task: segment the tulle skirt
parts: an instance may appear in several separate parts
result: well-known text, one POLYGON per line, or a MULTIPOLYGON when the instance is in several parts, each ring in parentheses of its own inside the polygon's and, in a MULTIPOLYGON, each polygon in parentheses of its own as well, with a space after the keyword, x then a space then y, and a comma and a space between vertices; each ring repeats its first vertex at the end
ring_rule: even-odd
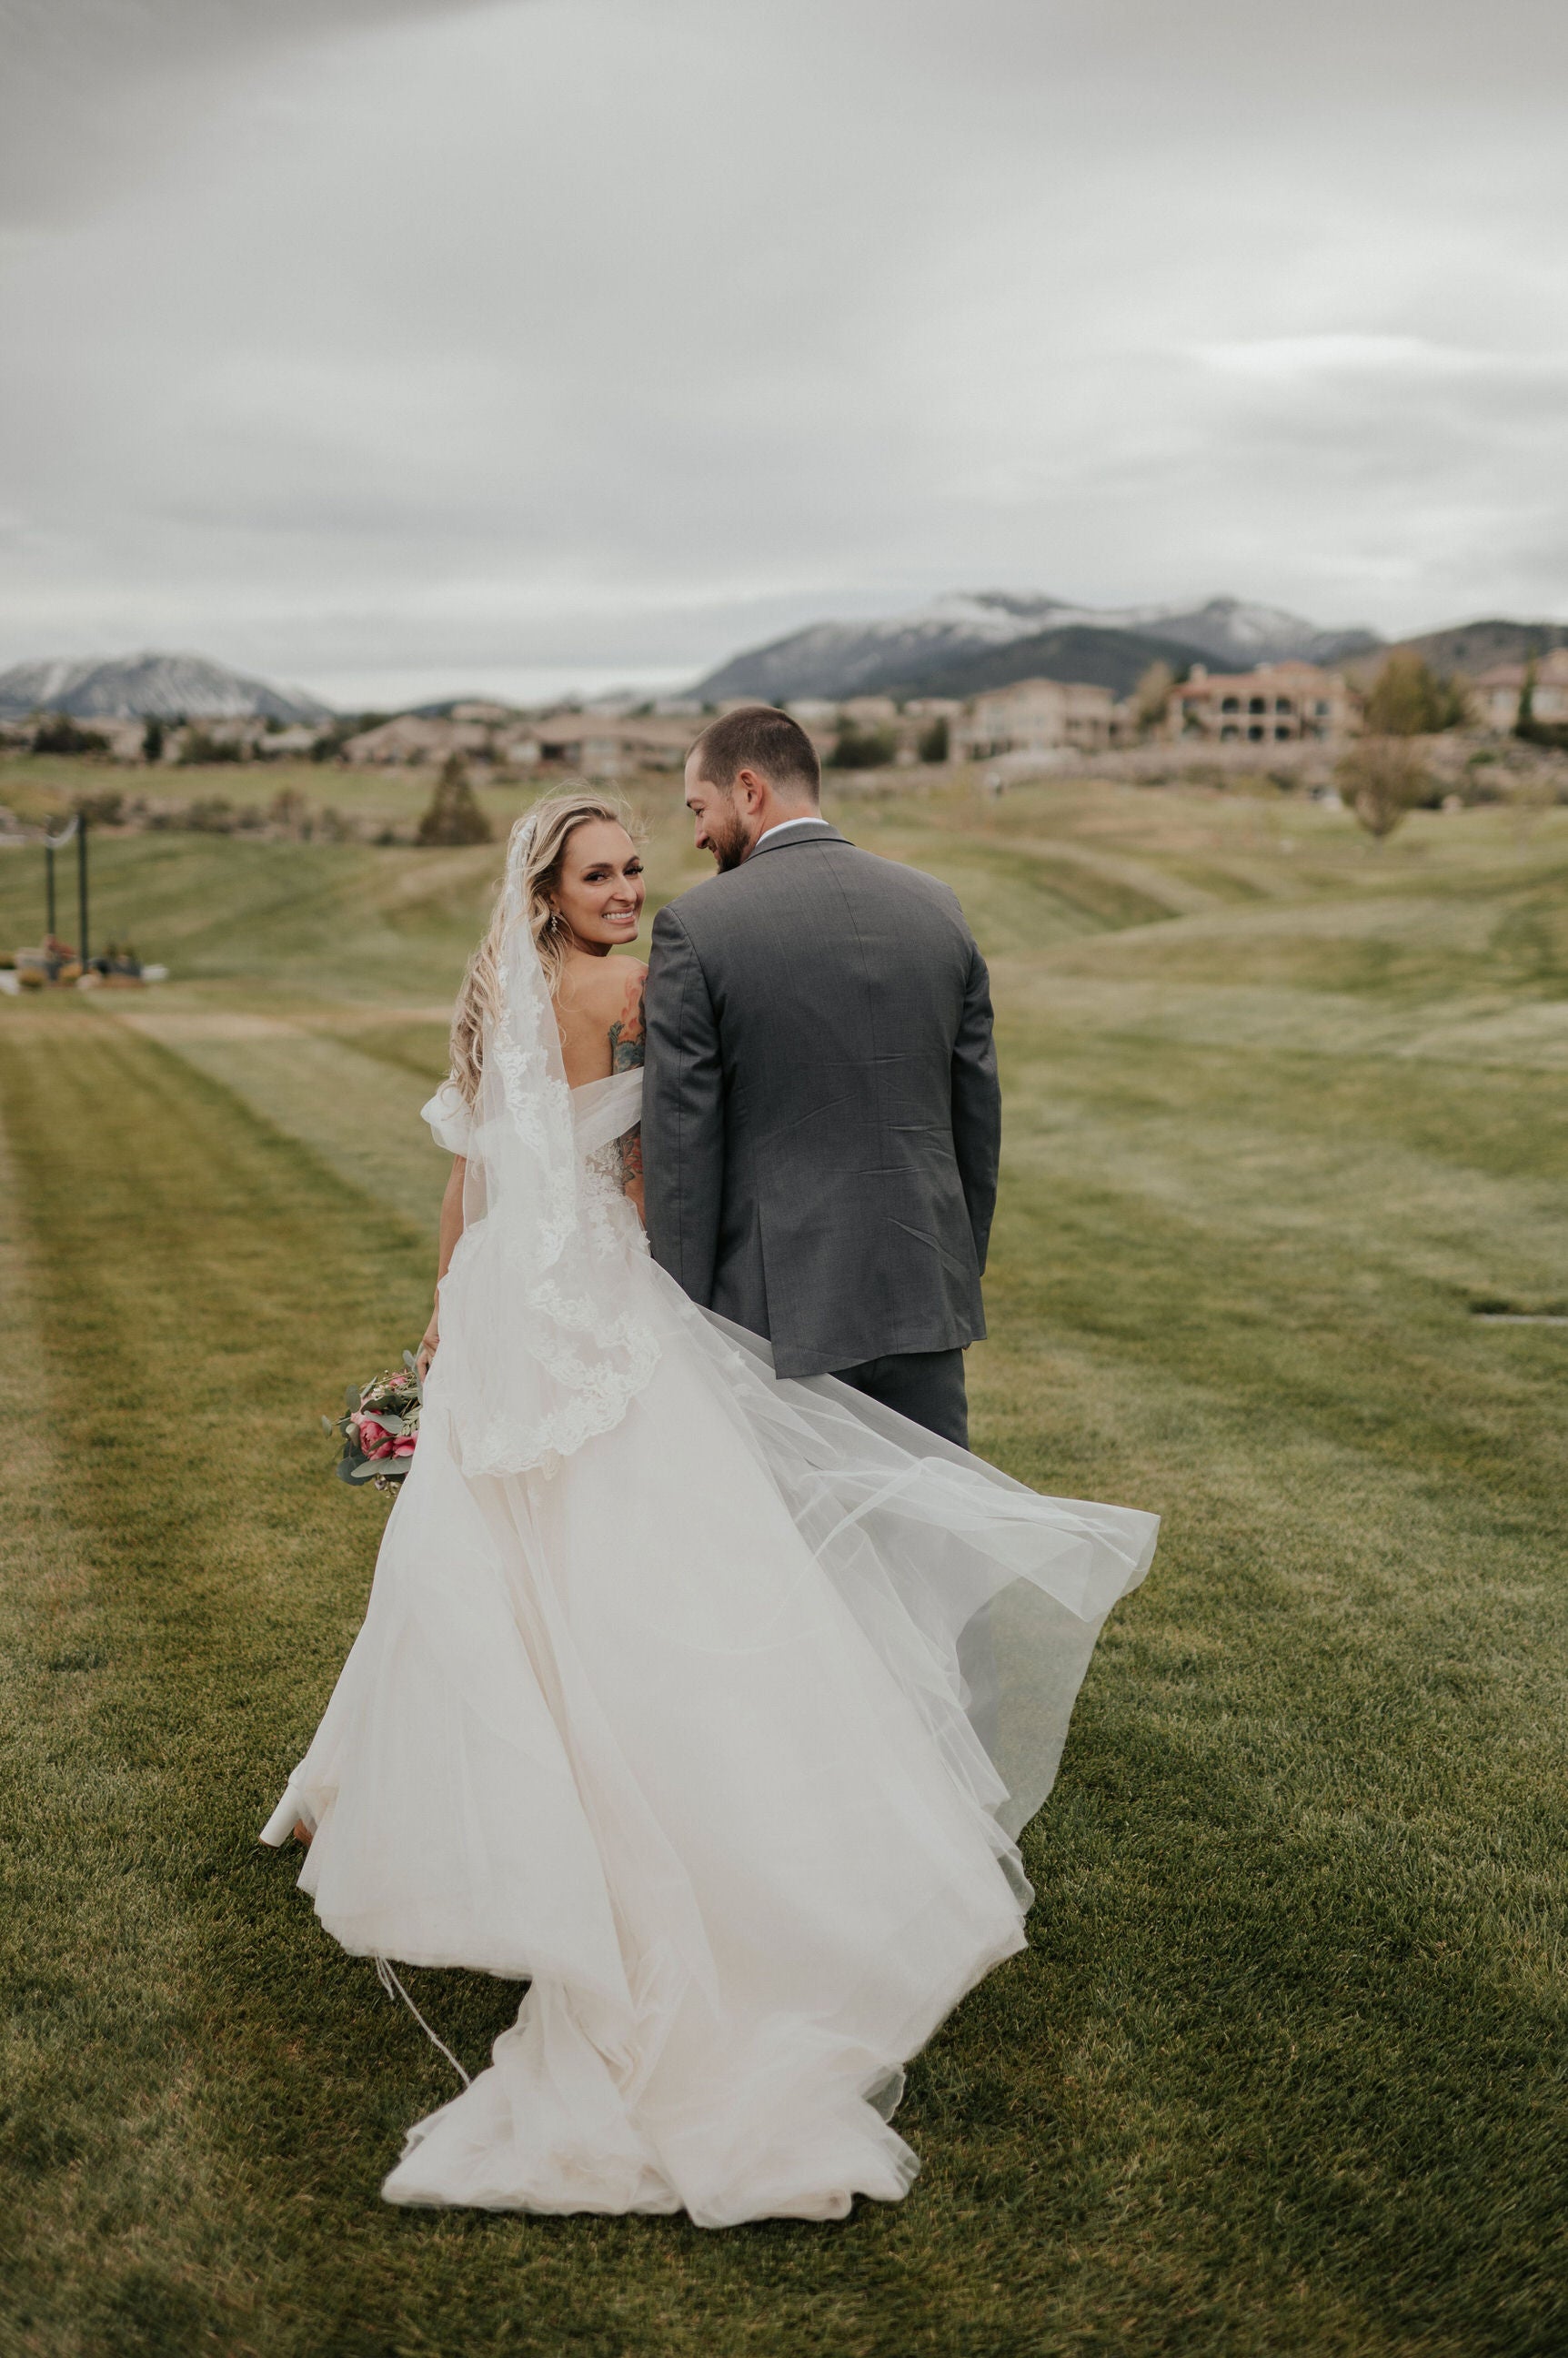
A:
POLYGON ((699 2224, 845 2215, 854 2196, 901 2197, 918 2164, 891 2124, 906 2061, 988 1969, 1022 1946, 1028 1887, 1012 1838, 1047 1793, 1101 1620, 1149 1566, 1157 1521, 1143 1512, 1040 1497, 830 1379, 776 1381, 765 1346, 696 1309, 643 1253, 628 1250, 625 1279, 660 1337, 659 1365, 618 1423, 543 1473, 472 1477, 462 1471, 437 1357, 416 1457, 387 1524, 365 1619, 313 1742, 263 1837, 281 1844, 299 1819, 315 1830, 300 1878, 328 1931, 352 1953, 527 1981, 520 2015, 470 2087, 415 2128, 384 2190, 392 2201, 542 2212, 686 2212, 699 2224))

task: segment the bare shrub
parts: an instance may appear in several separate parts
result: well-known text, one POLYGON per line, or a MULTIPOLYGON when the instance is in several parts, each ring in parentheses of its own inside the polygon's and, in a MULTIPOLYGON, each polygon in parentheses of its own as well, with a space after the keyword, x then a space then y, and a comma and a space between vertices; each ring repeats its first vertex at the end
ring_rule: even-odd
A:
POLYGON ((1138 681, 1132 698, 1133 719, 1141 736, 1152 734, 1164 720, 1171 692, 1175 683, 1175 676, 1170 665, 1162 660, 1157 660, 1147 667, 1138 681))
POLYGON ((1359 740, 1336 766, 1335 782, 1343 799, 1361 825, 1379 844, 1396 829, 1409 811, 1429 799, 1433 786, 1422 756, 1408 737, 1375 734, 1359 740))

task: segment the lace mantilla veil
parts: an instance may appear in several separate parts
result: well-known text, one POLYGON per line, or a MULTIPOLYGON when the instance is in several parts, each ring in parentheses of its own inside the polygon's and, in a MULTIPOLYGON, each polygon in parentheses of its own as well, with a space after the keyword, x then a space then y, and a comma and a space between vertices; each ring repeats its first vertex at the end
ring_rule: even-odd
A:
POLYGON ((468 1148, 464 1228, 440 1293, 445 1394, 462 1471, 469 1476, 549 1472, 594 1436, 612 1429, 653 1375, 661 1349, 653 1324, 612 1279, 625 1243, 592 1171, 583 1163, 550 991, 529 923, 524 877, 533 834, 524 827, 512 838, 504 882, 496 1009, 483 1027, 481 1078, 468 1148))

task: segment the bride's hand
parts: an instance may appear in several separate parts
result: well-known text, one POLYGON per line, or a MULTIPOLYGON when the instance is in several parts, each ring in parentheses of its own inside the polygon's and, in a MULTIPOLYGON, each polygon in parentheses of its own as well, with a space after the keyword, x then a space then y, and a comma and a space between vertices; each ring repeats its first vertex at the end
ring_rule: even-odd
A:
POLYGON ((421 1385, 427 1379, 429 1368, 438 1347, 438 1311, 433 1309, 427 1327, 416 1354, 416 1365, 421 1385))

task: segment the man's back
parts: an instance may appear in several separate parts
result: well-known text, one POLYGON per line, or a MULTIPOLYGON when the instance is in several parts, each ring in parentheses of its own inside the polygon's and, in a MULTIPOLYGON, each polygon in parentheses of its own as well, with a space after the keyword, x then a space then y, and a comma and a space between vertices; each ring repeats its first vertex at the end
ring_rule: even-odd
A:
POLYGON ((995 1193, 1000 1120, 986 971, 954 895, 944 884, 849 845, 837 831, 817 827, 763 841, 741 867, 695 888, 656 919, 648 986, 644 1137, 648 1223, 653 1252, 694 1298, 773 1340, 781 1375, 815 1374, 889 1355, 949 1351, 985 1333, 979 1283, 995 1193))

